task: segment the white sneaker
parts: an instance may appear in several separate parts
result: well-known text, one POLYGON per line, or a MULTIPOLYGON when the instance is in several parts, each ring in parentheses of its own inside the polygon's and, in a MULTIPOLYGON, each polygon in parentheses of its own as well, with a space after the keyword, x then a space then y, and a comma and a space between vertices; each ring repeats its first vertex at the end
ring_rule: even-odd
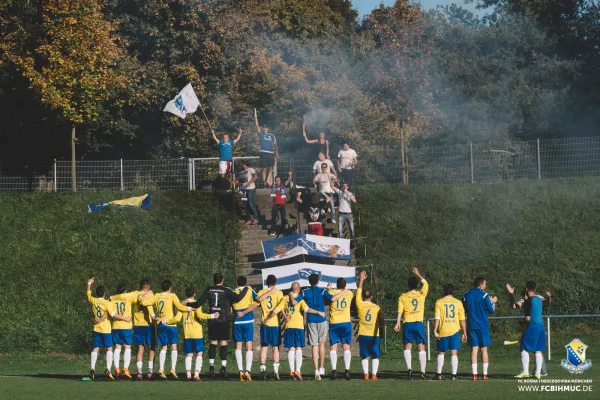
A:
POLYGON ((320 368, 319 371, 319 375, 321 376, 325 376, 325 370, 324 368, 320 368))
POLYGON ((315 379, 316 381, 320 381, 321 379, 321 378, 320 374, 315 374, 315 379))

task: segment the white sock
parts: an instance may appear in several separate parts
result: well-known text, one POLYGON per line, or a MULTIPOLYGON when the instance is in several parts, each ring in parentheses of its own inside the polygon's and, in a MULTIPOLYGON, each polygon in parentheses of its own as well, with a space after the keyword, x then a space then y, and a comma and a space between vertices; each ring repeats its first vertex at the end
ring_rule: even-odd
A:
POLYGON ((319 371, 319 375, 320 375, 324 376, 325 374, 325 370, 324 368, 320 368, 319 371))
POLYGON ((92 352, 91 355, 90 369, 93 370, 95 370, 96 362, 97 362, 98 354, 97 352, 92 352))
POLYGON ((369 359, 367 358, 361 360, 362 370, 363 368, 363 372, 366 376, 368 373, 368 371, 369 359))
POLYGON ((296 363, 296 371, 301 371, 303 359, 302 350, 298 349, 297 348, 295 357, 296 363))
POLYGON ((209 359, 209 365, 210 367, 214 367, 214 361, 216 360, 212 359, 209 359))
POLYGON ((437 368, 436 372, 439 374, 441 374, 443 369, 445 355, 443 354, 438 354, 437 359, 437 368))
POLYGON ((166 355, 167 351, 165 350, 161 350, 159 356, 159 371, 164 371, 164 366, 166 359, 166 355))
POLYGON ((295 350, 290 350, 288 353, 288 360, 290 371, 290 372, 294 372, 295 362, 295 350))
POLYGON ((411 350, 404 350, 404 357, 407 367, 408 370, 412 370, 411 354, 411 350))
POLYGON ((425 351, 419 351, 418 356, 419 354, 420 368, 422 373, 425 373, 426 370, 427 354, 425 351))
POLYGON ((379 364, 380 359, 373 359, 372 362, 372 373, 373 375, 377 375, 379 364))
POLYGON ((457 374, 458 366, 458 356, 456 355, 452 355, 451 357, 451 361, 452 375, 456 375, 457 374))
POLYGON ((478 364, 476 363, 474 364, 472 364, 472 373, 473 375, 477 375, 478 373, 478 364))
POLYGON ((136 363, 138 374, 142 374, 143 366, 143 362, 136 362, 136 363))
POLYGON ((106 354, 106 368, 110 371, 112 366, 113 358, 113 352, 111 351, 107 351, 106 354))
POLYGON ((275 361, 273 364, 274 372, 277 373, 279 372, 279 367, 280 363, 279 362, 275 363, 275 361))
POLYGON ((196 359, 195 368, 195 374, 198 376, 202 368, 203 360, 203 356, 201 355, 197 355, 196 359))
POLYGON ((119 369, 120 359, 121 350, 120 348, 114 350, 113 355, 115 369, 119 369))
POLYGON ((337 352, 332 350, 330 352, 330 358, 332 369, 332 370, 336 370, 337 364, 337 352))
POLYGON ((253 359, 253 351, 247 351, 246 354, 246 371, 250 372, 252 367, 253 359))
POLYGON ((315 370, 315 376, 319 376, 320 375, 319 370, 315 370))
POLYGON ((221 360, 221 363, 222 367, 226 367, 227 363, 227 360, 221 360))
POLYGON ((262 364, 260 366, 260 372, 262 372, 266 371, 266 365, 262 364))
POLYGON ((346 370, 350 370, 351 358, 352 358, 351 351, 349 350, 345 350, 343 354, 345 367, 346 370))
POLYGON ((153 367, 154 363, 153 359, 151 362, 149 359, 148 364, 149 373, 153 373, 153 367))
POLYGON ((243 371, 243 359, 242 350, 240 349, 236 349, 235 352, 235 357, 238 368, 239 371, 243 371))
POLYGON ((542 367, 543 361, 543 356, 541 352, 536 352, 535 355, 536 364, 535 367, 535 374, 540 376, 542 367))
POLYGON ((171 351, 171 358, 172 370, 176 370, 176 366, 177 362, 178 351, 171 351))
POLYGON ((488 373, 488 369, 489 363, 482 363, 483 367, 482 370, 483 368, 483 375, 487 375, 488 373))
POLYGON ((189 373, 191 372, 192 362, 192 358, 190 357, 186 357, 185 360, 185 368, 187 373, 189 373))
POLYGON ((523 350, 524 351, 521 351, 522 371, 523 373, 528 374, 529 374, 529 354, 528 352, 523 350))
POLYGON ((125 349, 124 352, 124 363, 123 365, 124 369, 129 369, 130 364, 131 360, 131 349, 125 349))

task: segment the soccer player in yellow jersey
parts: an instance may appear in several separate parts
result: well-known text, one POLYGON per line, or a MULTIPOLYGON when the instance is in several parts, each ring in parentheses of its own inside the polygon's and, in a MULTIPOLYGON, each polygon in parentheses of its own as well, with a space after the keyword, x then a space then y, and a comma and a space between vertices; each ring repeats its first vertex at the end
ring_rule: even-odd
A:
POLYGON ((92 337, 91 368, 89 376, 91 380, 95 380, 95 367, 100 347, 106 347, 106 368, 105 375, 109 380, 114 380, 111 370, 113 359, 113 345, 111 325, 110 321, 105 317, 110 316, 115 320, 128 321, 132 320, 127 317, 122 317, 116 313, 114 306, 110 301, 104 298, 105 294, 105 289, 103 285, 96 288, 96 297, 92 297, 91 287, 94 282, 94 278, 87 280, 87 298, 92 307, 92 311, 94 316, 94 327, 92 337))
POLYGON ((164 365, 166 360, 167 346, 171 344, 171 375, 177 380, 176 366, 177 358, 178 329, 176 323, 170 321, 175 315, 174 310, 183 312, 194 311, 195 309, 181 304, 176 294, 172 293, 172 283, 168 280, 164 280, 161 284, 162 293, 155 294, 155 301, 156 315, 155 319, 161 320, 163 323, 158 324, 157 335, 157 343, 161 348, 159 359, 159 376, 163 379, 168 379, 164 372, 164 365))
POLYGON ((445 352, 450 350, 451 354, 452 381, 457 379, 458 359, 457 354, 460 347, 461 336, 459 332, 462 328, 462 341, 467 342, 465 311, 461 301, 453 297, 455 287, 451 284, 447 284, 443 286, 444 297, 436 301, 435 308, 434 335, 438 341, 437 346, 438 351, 436 376, 435 379, 442 380, 442 371, 444 363, 445 352))
MULTIPOLYGON (((234 315, 232 331, 236 348, 235 351, 235 356, 240 376, 240 381, 251 381, 251 370, 253 358, 254 318, 252 311, 256 308, 255 300, 259 295, 250 287, 242 300, 233 304, 234 315), (242 348, 244 341, 246 345, 246 356, 245 373, 243 367, 243 363, 242 348), (252 308, 249 312, 244 313, 244 310, 252 308)), ((247 278, 244 276, 239 276, 237 280, 238 287, 234 290, 235 294, 241 293, 247 285, 247 278)))
POLYGON ((345 379, 350 380, 351 347, 352 339, 352 327, 350 314, 350 310, 353 297, 353 293, 346 288, 346 279, 339 277, 336 284, 336 289, 329 289, 323 296, 331 302, 329 309, 329 328, 330 350, 330 360, 332 368, 331 379, 333 380, 337 379, 337 374, 336 370, 337 364, 337 347, 338 343, 342 344, 344 353, 343 353, 345 368, 345 379))
POLYGON ((359 336, 360 356, 364 375, 364 380, 377 380, 377 374, 379 365, 380 351, 380 341, 379 322, 382 318, 380 307, 372 302, 373 297, 370 290, 363 290, 363 284, 367 277, 366 271, 360 273, 359 285, 356 294, 356 305, 358 314, 359 330, 358 334, 359 336), (369 366, 369 356, 372 360, 372 374, 370 379, 368 374, 369 366))
POLYGON ((274 371, 272 375, 272 379, 279 380, 279 358, 280 330, 278 318, 268 318, 270 312, 278 306, 283 297, 283 293, 275 288, 277 278, 273 275, 268 275, 266 282, 268 289, 264 289, 258 292, 258 298, 255 300, 260 303, 261 310, 262 310, 260 334, 261 347, 260 358, 260 363, 261 379, 266 381, 266 362, 268 349, 270 345, 273 350, 273 365, 274 371))
POLYGON ((408 287, 409 291, 402 294, 399 298, 397 320, 394 330, 399 333, 402 319, 402 330, 403 342, 405 346, 404 355, 408 370, 407 375, 408 379, 412 379, 412 361, 411 359, 412 345, 413 340, 417 343, 421 372, 420 379, 427 379, 425 373, 426 367, 425 334, 423 322, 424 314, 424 306, 429 287, 428 283, 420 274, 418 268, 412 268, 412 273, 416 276, 408 278, 408 287), (422 288, 419 291, 419 280, 422 284, 422 288))
POLYGON ((134 303, 134 326, 133 331, 134 335, 133 342, 134 346, 138 346, 138 350, 136 360, 137 372, 138 370, 137 379, 141 381, 143 377, 143 357, 146 345, 149 347, 148 362, 149 373, 148 371, 147 379, 152 379, 153 368, 155 353, 156 339, 153 325, 154 323, 153 319, 155 315, 153 306, 155 301, 154 295, 150 289, 150 281, 144 278, 140 282, 139 288, 142 295, 138 301, 134 303))

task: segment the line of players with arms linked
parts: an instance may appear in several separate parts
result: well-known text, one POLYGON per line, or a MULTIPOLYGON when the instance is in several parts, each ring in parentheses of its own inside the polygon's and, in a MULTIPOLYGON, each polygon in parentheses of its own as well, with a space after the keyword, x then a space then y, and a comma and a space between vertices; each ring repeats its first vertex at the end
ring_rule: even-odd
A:
MULTIPOLYGON (((242 276, 237 279, 238 288, 233 290, 223 285, 224 279, 220 273, 213 276, 214 285, 207 288, 197 299, 193 288, 186 288, 184 301, 179 300, 169 280, 161 282, 161 293, 152 293, 149 280, 142 280, 138 291, 128 292, 124 283, 118 285, 116 294, 107 299, 104 286, 98 286, 93 297, 91 288, 95 279, 88 279, 87 294, 94 317, 90 377, 93 381, 100 347, 106 348, 106 378, 113 380, 112 368, 114 362, 115 376, 133 379, 129 370, 132 345, 137 347, 137 380, 143 380, 143 361, 145 349, 149 350, 147 379, 153 379, 155 349, 159 350, 159 378, 166 380, 165 366, 168 347, 172 348, 170 376, 177 379, 178 337, 178 323, 183 322, 186 379, 199 381, 205 349, 202 320, 208 320, 209 360, 209 378, 215 378, 215 359, 218 346, 221 360, 220 377, 227 379, 228 343, 232 332, 235 345, 235 355, 240 381, 252 381, 254 325, 253 311, 260 306, 261 312, 260 339, 260 378, 279 380, 279 348, 283 335, 283 346, 288 349, 289 377, 293 380, 302 380, 303 348, 311 345, 315 381, 325 376, 325 341, 329 336, 330 346, 331 379, 338 379, 337 369, 338 345, 342 347, 345 372, 343 378, 350 380, 352 334, 351 303, 355 301, 358 323, 358 340, 364 380, 377 380, 380 355, 380 335, 384 320, 380 307, 374 303, 371 291, 362 288, 368 274, 361 271, 356 295, 346 288, 346 281, 339 277, 335 289, 319 287, 319 275, 309 276, 310 287, 302 290, 298 282, 294 282, 288 296, 276 288, 276 276, 268 275, 266 282, 267 288, 256 292, 247 285, 247 279, 242 276), (268 348, 272 347, 273 371, 268 375, 266 365, 268 348), (208 302, 209 313, 204 313, 201 306, 208 302), (120 368, 120 357, 123 350, 123 369, 120 368), (329 307, 328 319, 325 313, 326 303, 329 307), (243 345, 246 350, 244 365, 243 345)), ((445 353, 451 351, 451 379, 457 379, 458 355, 462 340, 470 345, 473 380, 487 380, 489 363, 487 348, 491 345, 488 316, 494 312, 497 299, 486 294, 486 279, 479 276, 461 301, 453 296, 455 288, 451 283, 443 286, 444 297, 436 301, 434 329, 438 353, 435 379, 442 379, 445 353), (480 349, 484 373, 479 377, 477 364, 480 349)), ((425 299, 429 291, 429 284, 414 267, 408 282, 408 291, 399 296, 396 332, 401 330, 408 379, 413 379, 412 362, 412 345, 417 344, 421 379, 426 379, 425 333, 423 324, 425 299)), ((522 371, 517 378, 529 377, 529 352, 535 353, 535 375, 538 379, 546 372, 542 353, 546 345, 541 304, 551 302, 551 293, 547 293, 545 298, 536 294, 536 282, 527 281, 522 300, 516 301, 513 288, 507 284, 511 308, 524 307, 527 326, 521 338, 522 371)))

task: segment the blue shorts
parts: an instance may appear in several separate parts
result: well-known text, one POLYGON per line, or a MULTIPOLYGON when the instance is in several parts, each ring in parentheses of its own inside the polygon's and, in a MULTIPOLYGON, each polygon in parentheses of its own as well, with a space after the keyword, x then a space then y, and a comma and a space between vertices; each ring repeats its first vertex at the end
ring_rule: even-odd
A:
POLYGON ((521 342, 521 351, 525 350, 526 351, 531 352, 544 351, 546 348, 546 338, 544 326, 543 324, 530 324, 527 328, 523 335, 521 342))
POLYGON ((92 337, 92 343, 91 345, 92 349, 97 348, 104 347, 108 348, 109 347, 113 347, 113 341, 112 334, 110 333, 105 333, 93 332, 92 337))
POLYGON ((351 345, 352 341, 352 326, 351 322, 345 322, 343 323, 330 324, 329 329, 329 337, 331 345, 339 343, 351 345))
POLYGON ((113 329, 112 332, 113 340, 114 344, 123 345, 131 345, 132 343, 132 330, 130 329, 113 329))
POLYGON ((195 339, 185 339, 184 342, 184 353, 187 354, 204 352, 205 350, 204 339, 202 338, 197 338, 195 339))
POLYGON ((488 329, 468 329, 467 335, 468 337, 468 342, 469 346, 474 347, 489 347, 491 344, 491 339, 490 334, 488 329))
POLYGON ((305 348, 305 330, 296 328, 289 328, 284 331, 284 348, 305 348))
POLYGON ((380 336, 359 336, 359 341, 360 355, 361 359, 365 359, 370 357, 374 359, 380 358, 380 336))
POLYGON ((415 342, 418 344, 425 344, 425 335, 424 326, 423 322, 407 322, 402 325, 402 332, 403 344, 407 344, 415 342))
POLYGON ((155 340, 152 326, 134 326, 133 333, 134 333, 133 344, 136 345, 141 345, 150 346, 155 345, 155 340))
POLYGON ((170 326, 159 324, 157 331, 157 342, 158 346, 164 346, 172 344, 178 344, 178 330, 177 326, 170 326))
POLYGON ((260 330, 260 338, 261 346, 280 346, 280 339, 279 335, 280 331, 279 326, 272 327, 270 326, 261 325, 260 330))
POLYGON ((253 342, 254 334, 254 324, 250 322, 251 323, 237 324, 234 323, 232 328, 234 341, 235 343, 244 342, 253 342))
POLYGON ((437 346, 437 350, 441 352, 445 352, 449 350, 459 350, 461 343, 461 337, 460 332, 456 332, 456 333, 450 336, 442 337, 438 340, 437 346))

